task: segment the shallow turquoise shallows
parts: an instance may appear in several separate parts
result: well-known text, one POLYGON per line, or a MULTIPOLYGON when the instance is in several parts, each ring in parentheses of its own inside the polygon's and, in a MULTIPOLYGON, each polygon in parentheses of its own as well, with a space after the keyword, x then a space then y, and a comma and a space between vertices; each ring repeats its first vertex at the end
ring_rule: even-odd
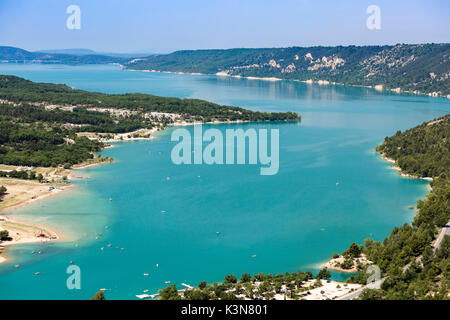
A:
MULTIPOLYGON (((227 128, 265 128, 280 129, 280 169, 276 176, 260 176, 259 165, 174 165, 169 157, 174 144, 170 139, 172 129, 160 132, 153 141, 119 143, 100 154, 116 159, 114 163, 77 171, 84 179, 75 181, 76 190, 8 212, 16 218, 49 226, 66 235, 67 241, 44 245, 29 244, 13 247, 6 253, 10 261, 0 267, 0 299, 88 299, 100 288, 105 288, 107 299, 134 299, 145 290, 153 293, 170 283, 181 287, 181 283, 196 285, 203 280, 210 282, 221 281, 226 274, 292 272, 301 269, 314 271, 335 252, 341 252, 352 242, 362 243, 367 236, 382 241, 394 227, 411 221, 416 212, 407 208, 427 194, 427 182, 419 180, 403 178, 376 154, 374 148, 387 136, 448 113, 450 104, 446 99, 378 92, 366 88, 310 85, 299 82, 280 81, 276 82, 219 77, 123 71, 118 66, 77 66, 0 64, 0 74, 13 74, 32 80, 67 84, 73 87, 110 93, 139 92, 168 96, 201 98, 223 104, 236 105, 255 110, 280 111, 296 111, 302 115, 302 123, 236 124, 207 125, 223 131, 227 128), (69 290, 66 285, 70 260, 81 269, 81 290, 69 290), (42 254, 31 254, 31 250, 42 250, 42 254), (96 233, 103 233, 99 240, 95 239, 96 233)), ((345 279, 348 275, 333 272, 334 279, 345 279)))

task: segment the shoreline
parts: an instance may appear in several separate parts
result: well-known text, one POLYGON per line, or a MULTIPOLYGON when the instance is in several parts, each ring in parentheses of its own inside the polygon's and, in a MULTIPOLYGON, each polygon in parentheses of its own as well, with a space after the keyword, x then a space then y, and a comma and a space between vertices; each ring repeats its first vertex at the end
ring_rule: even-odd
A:
POLYGON ((6 241, 0 241, 0 265, 11 260, 7 256, 7 252, 9 247, 20 244, 42 243, 54 242, 61 241, 65 239, 64 235, 55 231, 47 226, 44 227, 37 224, 14 219, 7 216, 1 215, 0 228, 6 227, 10 234, 14 233, 12 240, 6 241), (40 237, 39 234, 44 234, 46 237, 40 237))
MULTIPOLYGON (((425 181, 429 182, 427 185, 428 194, 433 190, 430 184, 434 179, 430 177, 421 177, 408 174, 401 172, 401 168, 397 164, 397 162, 393 159, 386 156, 380 152, 376 152, 376 153, 380 159, 391 164, 390 169, 398 171, 398 176, 405 178, 425 180, 425 181)), ((325 262, 317 264, 321 268, 325 268, 336 271, 346 273, 352 273, 359 272, 357 265, 354 264, 352 268, 348 269, 344 269, 336 265, 336 263, 341 263, 345 260, 341 254, 338 258, 330 258, 325 262)), ((353 259, 354 261, 359 262, 358 261, 366 265, 373 263, 367 259, 363 253, 360 257, 353 259)))
POLYGON ((57 191, 53 191, 45 193, 9 206, 4 207, 0 211, 0 230, 7 230, 11 239, 13 240, 4 241, 0 241, 0 264, 10 260, 4 255, 7 251, 8 247, 19 244, 38 243, 55 242, 65 239, 65 235, 57 231, 52 228, 38 224, 20 220, 10 217, 14 214, 6 214, 6 211, 12 210, 41 201, 72 190, 75 186, 71 184, 66 184, 63 189, 52 189, 57 191), (45 236, 40 237, 41 234, 45 236))
POLYGON ((390 169, 397 170, 399 175, 402 177, 407 178, 417 179, 424 180, 429 182, 433 181, 433 178, 429 177, 422 177, 416 176, 402 172, 401 168, 400 168, 395 160, 390 158, 386 156, 383 153, 379 152, 375 152, 381 156, 381 159, 387 162, 391 163, 391 165, 390 169))
MULTIPOLYGON (((64 190, 56 187, 51 191, 43 192, 40 189, 40 194, 34 195, 30 198, 25 199, 17 203, 12 204, 0 209, 0 230, 6 230, 10 232, 10 236, 14 240, 6 241, 0 241, 0 265, 10 260, 4 255, 7 251, 7 247, 18 244, 45 242, 52 242, 61 241, 66 238, 63 233, 58 232, 51 228, 32 223, 11 218, 12 214, 6 215, 6 211, 12 210, 29 205, 38 201, 47 199, 59 194, 65 193, 74 189, 76 185, 68 183, 64 183, 64 190), (38 231, 48 236, 45 238, 39 237, 34 234, 38 231), (23 233, 26 228, 30 229, 23 234, 16 232, 19 228, 23 233), (17 233, 12 237, 11 233, 17 233), (7 228, 1 227, 6 224, 7 228)), ((109 145, 110 142, 128 142, 138 140, 151 140, 155 138, 153 134, 159 131, 157 128, 151 130, 151 136, 147 137, 129 137, 127 136, 136 132, 130 132, 124 133, 125 139, 112 139, 103 141, 105 146, 101 151, 107 149, 116 147, 116 145, 109 145)), ((75 171, 113 162, 113 159, 106 159, 106 160, 90 163, 82 163, 78 165, 74 165, 70 170, 68 178, 72 180, 83 178, 74 175, 75 171)), ((39 181, 34 184, 44 188, 49 187, 53 184, 59 187, 62 185, 61 181, 39 185, 39 181)), ((33 181, 17 179, 4 179, 17 182, 18 184, 35 183, 33 181)), ((179 122, 174 125, 189 125, 189 123, 179 122)), ((160 130, 168 129, 168 126, 160 130)), ((137 132, 142 130, 138 128, 137 132)), ((2 180, 0 178, 0 186, 2 180)))
POLYGON ((366 255, 362 253, 361 255, 352 259, 353 263, 352 267, 348 269, 344 269, 337 264, 342 264, 345 260, 345 259, 341 254, 340 256, 336 258, 332 258, 325 262, 320 264, 319 265, 320 268, 324 268, 344 273, 355 273, 359 272, 358 267, 358 263, 359 263, 364 266, 372 264, 372 262, 367 259, 366 255))
MULTIPOLYGON (((51 191, 45 192, 11 205, 6 206, 0 209, 0 230, 2 230, 1 224, 13 224, 18 228, 32 228, 35 232, 38 228, 43 233, 49 236, 48 238, 40 238, 34 235, 33 232, 28 232, 24 238, 14 239, 11 241, 0 241, 0 265, 9 259, 3 255, 6 251, 7 247, 17 244, 42 242, 43 239, 54 242, 63 240, 65 238, 63 234, 57 232, 46 226, 41 226, 33 223, 17 220, 5 214, 5 211, 12 210, 34 203, 34 202, 47 199, 63 192, 73 190, 74 184, 66 183, 63 189, 56 188, 51 191)), ((149 137, 128 137, 128 136, 141 131, 145 129, 139 129, 134 131, 121 134, 122 139, 98 139, 106 145, 101 151, 107 149, 116 147, 116 145, 109 145, 109 143, 120 142, 140 141, 145 140, 153 140, 155 137, 155 133, 179 126, 189 126, 199 124, 231 124, 248 123, 252 121, 234 120, 236 121, 224 121, 196 122, 176 121, 164 127, 151 129, 149 137)), ((81 179, 83 178, 74 175, 75 171, 113 162, 113 159, 105 159, 101 161, 90 163, 82 163, 78 165, 74 165, 70 170, 68 177, 70 180, 81 179)), ((31 181, 18 179, 9 179, 21 183, 26 183, 31 181)), ((56 185, 61 185, 61 181, 52 183, 56 185)), ((8 231, 12 230, 13 232, 17 229, 9 227, 8 231)), ((46 187, 50 184, 43 184, 42 187, 46 187)))
MULTIPOLYGON (((13 210, 23 206, 25 206, 35 202, 49 198, 61 193, 64 193, 64 191, 69 191, 75 185, 71 184, 65 184, 63 189, 55 189, 57 188, 53 189, 58 191, 54 191, 47 193, 42 194, 34 198, 28 199, 19 203, 8 206, 1 209, 0 210, 0 217, 2 217, 7 216, 3 213, 8 210, 13 210)), ((0 179, 0 183, 1 185, 1 181, 0 179)))
POLYGON ((417 96, 421 96, 435 98, 443 98, 450 99, 450 95, 440 95, 435 92, 427 93, 416 91, 401 90, 400 88, 385 88, 384 84, 373 85, 367 86, 369 85, 348 84, 326 80, 314 80, 310 79, 306 80, 292 79, 288 79, 273 77, 261 77, 249 76, 233 75, 229 74, 225 71, 220 71, 216 73, 212 74, 198 73, 182 72, 170 71, 165 71, 149 69, 132 69, 128 68, 121 64, 119 64, 122 70, 129 71, 138 71, 142 72, 163 73, 169 74, 188 75, 198 75, 209 76, 228 77, 241 79, 254 80, 277 82, 278 81, 284 81, 301 82, 306 84, 329 85, 356 87, 371 89, 377 92, 383 93, 390 92, 399 94, 402 93, 409 94, 417 96))
MULTIPOLYGON (((66 236, 62 233, 50 227, 16 219, 11 217, 14 213, 6 214, 6 211, 12 210, 35 203, 35 202, 48 199, 63 193, 67 193, 75 189, 76 185, 68 183, 63 185, 64 189, 60 188, 62 183, 60 181, 48 184, 43 184, 42 187, 48 187, 52 184, 58 186, 51 191, 45 192, 11 205, 6 206, 0 210, 0 230, 7 230, 10 234, 12 240, 6 241, 0 241, 0 265, 10 260, 4 255, 7 251, 7 248, 16 244, 35 243, 57 242, 65 240, 66 236), (46 235, 44 237, 38 237, 38 233, 46 235)), ((69 178, 73 180, 81 178, 73 175, 75 170, 87 168, 103 164, 111 163, 113 161, 100 161, 102 162, 90 163, 72 168, 70 171, 69 178)), ((18 179, 11 179, 19 183, 29 182, 30 181, 18 179)), ((114 146, 109 146, 106 149, 114 146)))

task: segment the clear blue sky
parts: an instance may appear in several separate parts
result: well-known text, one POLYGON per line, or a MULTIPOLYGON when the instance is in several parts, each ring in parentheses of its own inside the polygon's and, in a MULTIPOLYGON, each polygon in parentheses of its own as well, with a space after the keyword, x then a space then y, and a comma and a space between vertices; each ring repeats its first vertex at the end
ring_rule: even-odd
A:
POLYGON ((168 52, 181 49, 228 48, 239 47, 270 47, 324 45, 349 45, 442 42, 450 42, 450 1, 446 0, 321 0, 168 0, 0 0, 0 45, 10 45, 32 50, 72 48, 87 48, 99 51, 120 52, 168 52), (373 3, 381 8, 381 30, 367 30, 366 25, 366 8, 373 3), (67 30, 66 25, 67 15, 66 8, 73 3, 81 8, 81 30, 67 30))

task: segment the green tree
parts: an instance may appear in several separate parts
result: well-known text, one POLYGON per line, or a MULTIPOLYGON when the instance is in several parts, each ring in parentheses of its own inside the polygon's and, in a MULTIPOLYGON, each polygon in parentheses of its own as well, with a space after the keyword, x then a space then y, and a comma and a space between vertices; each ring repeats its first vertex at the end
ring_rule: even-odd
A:
POLYGON ((208 300, 211 298, 209 292, 206 290, 195 289, 193 290, 188 290, 184 291, 184 296, 186 300, 208 300))
POLYGON ((362 246, 358 246, 356 243, 352 243, 349 248, 345 251, 343 252, 343 256, 345 257, 352 258, 352 259, 359 256, 362 252, 362 246))
POLYGON ((1 231, 0 232, 0 240, 5 241, 3 240, 8 240, 9 238, 9 232, 7 230, 3 230, 1 231))
POLYGON ((327 279, 331 277, 331 273, 330 272, 327 268, 324 268, 320 270, 316 276, 316 279, 327 279))
POLYGON ((243 273, 240 279, 240 282, 244 283, 246 282, 250 282, 251 280, 251 275, 248 273, 243 273))
POLYGON ((382 291, 384 290, 376 289, 364 289, 359 297, 360 300, 383 300, 385 297, 385 293, 382 291))
POLYGON ((160 300, 181 300, 181 296, 179 294, 175 285, 170 285, 164 289, 160 290, 159 291, 160 300))
POLYGON ((235 283, 237 282, 237 278, 236 276, 232 274, 229 274, 225 276, 225 282, 228 283, 235 283))
POLYGON ((0 197, 4 195, 6 193, 7 189, 7 188, 2 185, 1 187, 0 185, 0 197))

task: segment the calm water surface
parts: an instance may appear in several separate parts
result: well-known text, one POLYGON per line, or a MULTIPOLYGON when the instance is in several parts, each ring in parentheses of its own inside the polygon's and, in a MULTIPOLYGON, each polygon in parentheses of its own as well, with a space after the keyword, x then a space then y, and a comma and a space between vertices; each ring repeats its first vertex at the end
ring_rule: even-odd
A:
MULTIPOLYGON (((86 177, 77 181, 75 190, 29 206, 7 212, 18 218, 50 226, 64 233, 68 241, 44 245, 17 245, 8 251, 10 261, 0 267, 0 299, 24 298, 29 299, 89 299, 99 288, 107 288, 107 299, 134 299, 146 289, 152 293, 165 286, 166 281, 179 285, 183 282, 194 285, 203 280, 210 282, 221 281, 226 274, 292 272, 300 269, 317 271, 317 265, 330 257, 332 253, 346 249, 351 242, 362 242, 367 236, 381 241, 395 227, 411 221, 415 213, 407 208, 427 194, 427 182, 402 178, 374 153, 374 148, 387 136, 450 112, 450 103, 445 99, 383 93, 356 87, 308 85, 303 83, 286 81, 272 82, 231 78, 124 71, 116 66, 77 66, 0 64, 0 74, 12 74, 36 81, 64 83, 76 88, 111 93, 139 92, 165 96, 198 98, 255 110, 300 112, 302 123, 243 124, 239 125, 224 124, 213 126, 223 131, 227 128, 280 129, 280 171, 274 176, 259 176, 259 165, 210 166, 206 165, 176 166, 170 161, 170 153, 174 143, 170 141, 171 129, 159 133, 153 141, 118 143, 115 148, 104 150, 101 155, 114 157, 115 163, 77 171, 77 175, 86 177), (82 290, 66 289, 67 269, 71 260, 82 269, 82 290), (43 250, 41 255, 32 255, 31 250, 43 250), (103 233, 102 237, 96 241, 95 233, 103 233)), ((345 279, 346 275, 333 273, 335 279, 345 279)))

